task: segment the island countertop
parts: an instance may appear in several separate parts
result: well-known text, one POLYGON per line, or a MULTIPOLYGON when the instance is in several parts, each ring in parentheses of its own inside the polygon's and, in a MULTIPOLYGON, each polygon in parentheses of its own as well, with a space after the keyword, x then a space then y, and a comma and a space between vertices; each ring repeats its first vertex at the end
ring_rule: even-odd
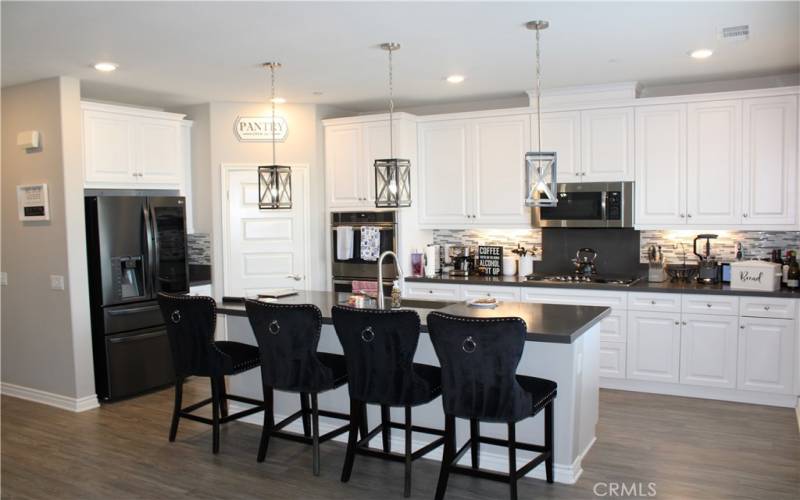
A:
MULTIPOLYGON (((410 300, 401 309, 411 309, 418 313, 422 322, 421 331, 427 332, 426 320, 429 313, 435 311, 459 316, 477 318, 520 317, 527 325, 527 341, 566 344, 572 343, 584 333, 610 314, 610 308, 605 307, 505 302, 501 301, 497 307, 490 309, 471 307, 462 302, 442 302, 410 300)), ((324 324, 332 324, 331 310, 334 305, 345 304, 349 294, 323 291, 302 291, 295 295, 286 297, 273 301, 280 304, 314 304, 321 310, 324 324)), ((239 301, 223 301, 217 305, 217 313, 234 316, 246 316, 244 304, 239 301)))

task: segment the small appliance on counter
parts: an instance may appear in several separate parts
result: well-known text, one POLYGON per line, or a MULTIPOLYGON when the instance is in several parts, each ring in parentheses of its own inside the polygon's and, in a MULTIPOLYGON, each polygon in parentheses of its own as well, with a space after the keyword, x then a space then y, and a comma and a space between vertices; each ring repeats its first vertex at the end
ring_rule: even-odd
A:
POLYGON ((575 273, 579 275, 589 276, 597 274, 597 269, 595 263, 598 254, 593 248, 580 248, 576 253, 576 258, 572 260, 575 267, 575 273))
POLYGON ((453 268, 449 273, 450 276, 463 277, 468 277, 473 267, 473 258, 471 257, 470 248, 465 246, 453 246, 450 250, 450 257, 453 264, 453 268))
POLYGON ((699 262, 696 280, 700 283, 707 284, 717 284, 720 280, 720 269, 718 261, 711 255, 711 249, 710 240, 719 237, 715 234, 700 234, 693 239, 693 252, 698 258, 699 262), (698 252, 697 244, 699 240, 705 240, 705 247, 703 255, 698 252))
POLYGON ((738 289, 764 291, 776 291, 780 289, 781 285, 781 264, 755 260, 748 261, 737 261, 730 264, 731 271, 730 284, 731 289, 738 289))
POLYGON ((438 245, 432 244, 425 247, 424 260, 424 275, 427 277, 433 277, 438 276, 441 272, 441 263, 440 259, 441 247, 438 245))

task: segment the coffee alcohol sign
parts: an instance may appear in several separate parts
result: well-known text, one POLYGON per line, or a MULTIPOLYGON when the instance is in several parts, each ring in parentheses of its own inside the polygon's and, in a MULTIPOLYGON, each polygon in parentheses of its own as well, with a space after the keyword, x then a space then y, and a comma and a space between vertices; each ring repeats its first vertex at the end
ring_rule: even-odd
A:
POLYGON ((240 142, 284 142, 288 135, 288 124, 285 118, 281 116, 276 116, 274 122, 271 117, 255 117, 239 116, 234 123, 234 131, 237 138, 240 142))

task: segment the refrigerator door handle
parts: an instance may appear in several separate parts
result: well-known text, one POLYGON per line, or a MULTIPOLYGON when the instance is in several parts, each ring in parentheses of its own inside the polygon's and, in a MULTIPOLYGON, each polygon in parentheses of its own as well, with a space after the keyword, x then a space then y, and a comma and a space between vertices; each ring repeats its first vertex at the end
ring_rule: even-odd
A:
POLYGON ((166 335, 165 330, 160 330, 147 333, 115 338, 109 338, 108 342, 112 344, 116 344, 127 343, 145 340, 147 339, 166 335))
POLYGON ((155 211, 155 209, 150 205, 150 217, 153 247, 153 274, 152 274, 154 282, 154 295, 161 291, 161 286, 160 265, 159 261, 160 255, 160 246, 159 242, 157 221, 155 211))
POLYGON ((134 307, 123 309, 117 309, 119 308, 111 309, 107 309, 108 315, 113 316, 123 316, 133 314, 138 314, 140 313, 154 311, 159 309, 159 305, 155 304, 142 307, 134 307))
POLYGON ((150 289, 150 297, 155 298, 158 291, 157 282, 154 271, 154 263, 156 256, 154 249, 154 240, 153 229, 151 225, 150 210, 149 206, 146 202, 143 206, 143 214, 146 239, 147 264, 146 265, 150 289))

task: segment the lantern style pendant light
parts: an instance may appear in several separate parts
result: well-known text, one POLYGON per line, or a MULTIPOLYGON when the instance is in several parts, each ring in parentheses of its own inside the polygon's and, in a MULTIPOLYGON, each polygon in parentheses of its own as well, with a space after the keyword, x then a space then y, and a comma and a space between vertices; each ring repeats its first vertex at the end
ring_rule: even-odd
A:
POLYGON ((390 159, 376 159, 374 163, 375 177, 375 207, 380 208, 389 208, 410 207, 411 201, 410 161, 406 159, 398 159, 394 157, 393 140, 393 112, 394 108, 393 95, 393 81, 392 52, 401 49, 398 43, 392 42, 381 44, 381 49, 388 51, 389 67, 389 124, 390 146, 390 159))
POLYGON ((541 74, 540 51, 540 31, 549 27, 549 21, 535 20, 527 23, 525 28, 536 31, 536 64, 537 128, 538 138, 537 151, 525 153, 526 185, 527 194, 524 202, 527 207, 553 207, 557 205, 557 152, 541 152, 542 143, 541 108, 541 74))
POLYGON ((276 161, 275 116, 275 70, 281 67, 281 63, 275 62, 267 62, 262 66, 270 69, 271 74, 272 138, 272 165, 258 166, 259 190, 259 209, 292 209, 291 171, 291 167, 278 165, 276 161))

